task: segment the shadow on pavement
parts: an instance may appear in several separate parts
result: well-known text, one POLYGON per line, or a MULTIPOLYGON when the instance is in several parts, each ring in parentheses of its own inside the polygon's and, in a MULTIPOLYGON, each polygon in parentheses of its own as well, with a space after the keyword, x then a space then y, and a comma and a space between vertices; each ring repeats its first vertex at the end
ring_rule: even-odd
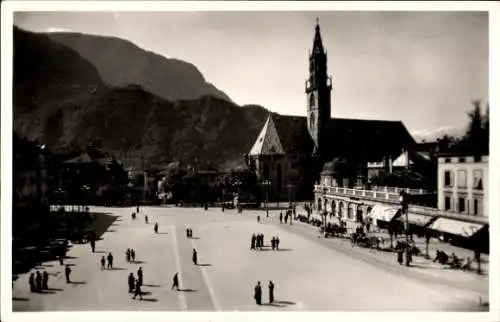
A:
POLYGON ((179 289, 179 291, 186 292, 197 292, 197 290, 189 289, 179 289))
POLYGON ((134 261, 130 263, 139 264, 143 264, 147 262, 144 261, 134 261))
POLYGON ((48 290, 44 290, 37 293, 40 294, 54 294, 57 292, 48 290))
POLYGON ((103 253, 104 254, 108 252, 104 251, 96 251, 93 253, 103 253))
POLYGON ((148 287, 160 287, 160 285, 152 284, 143 284, 143 286, 148 287))
POLYGON ((12 300, 15 301, 29 301, 29 299, 27 298, 13 297, 12 300))
POLYGON ((68 284, 82 285, 88 283, 85 281, 72 281, 68 284))
POLYGON ((116 230, 106 230, 106 232, 116 232, 116 230))
POLYGON ((169 234, 166 232, 159 232, 156 234, 169 234))
POLYGON ((150 295, 153 293, 148 291, 143 291, 140 293, 144 296, 145 295, 150 295))
POLYGON ((282 307, 284 307, 292 305, 296 305, 296 303, 291 301, 275 301, 272 303, 264 303, 261 305, 265 306, 282 307))
POLYGON ((209 264, 198 264, 198 266, 206 267, 210 267, 213 265, 209 264))
POLYGON ((64 259, 77 259, 78 257, 71 256, 68 256, 64 257, 64 259))
POLYGON ((118 267, 115 267, 111 268, 106 269, 108 270, 128 270, 125 268, 118 267))
POLYGON ((48 288, 49 291, 63 291, 63 289, 59 288, 48 288))
POLYGON ((142 301, 151 302, 158 302, 158 299, 154 298, 143 298, 142 301))

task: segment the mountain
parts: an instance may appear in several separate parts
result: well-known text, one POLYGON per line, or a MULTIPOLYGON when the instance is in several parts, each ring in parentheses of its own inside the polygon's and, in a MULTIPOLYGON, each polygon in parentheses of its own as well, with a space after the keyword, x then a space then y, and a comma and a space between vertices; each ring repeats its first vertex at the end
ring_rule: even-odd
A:
POLYGON ((237 162, 250 149, 269 111, 259 106, 238 106, 227 100, 207 95, 189 100, 168 101, 148 91, 140 85, 112 87, 102 81, 96 68, 77 52, 45 35, 28 32, 14 28, 14 130, 32 140, 36 139, 52 147, 83 148, 93 142, 128 165, 137 166, 161 166, 172 160, 182 160, 191 161, 197 159, 220 163, 237 162))
POLYGON ((430 142, 435 141, 439 138, 445 136, 443 135, 448 135, 454 137, 461 137, 465 134, 466 130, 465 126, 459 126, 455 127, 442 127, 432 130, 420 130, 412 131, 411 134, 417 142, 425 141, 426 142, 430 142))
POLYGON ((140 85, 145 90, 169 101, 197 99, 204 96, 212 96, 226 100, 232 101, 227 95, 205 80, 202 74, 193 64, 177 59, 170 59, 149 51, 144 50, 130 42, 119 38, 89 35, 78 33, 46 33, 48 37, 74 50, 96 67, 103 81, 114 88, 134 84, 140 85))

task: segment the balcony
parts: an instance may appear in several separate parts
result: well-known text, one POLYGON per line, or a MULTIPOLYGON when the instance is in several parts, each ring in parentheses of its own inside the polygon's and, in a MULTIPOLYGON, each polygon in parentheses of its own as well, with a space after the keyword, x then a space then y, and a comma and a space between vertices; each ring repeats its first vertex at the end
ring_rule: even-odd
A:
MULTIPOLYGON (((315 185, 314 191, 321 195, 330 196, 353 197, 377 203, 389 204, 396 205, 400 205, 400 191, 403 190, 410 194, 419 194, 415 192, 423 194, 432 192, 419 189, 405 189, 394 187, 378 187, 377 190, 367 190, 336 187, 332 187, 321 185, 315 185)), ((487 216, 478 216, 464 215, 457 213, 440 210, 436 208, 413 205, 409 205, 409 212, 434 217, 441 217, 465 221, 469 222, 486 224, 489 222, 487 216)))

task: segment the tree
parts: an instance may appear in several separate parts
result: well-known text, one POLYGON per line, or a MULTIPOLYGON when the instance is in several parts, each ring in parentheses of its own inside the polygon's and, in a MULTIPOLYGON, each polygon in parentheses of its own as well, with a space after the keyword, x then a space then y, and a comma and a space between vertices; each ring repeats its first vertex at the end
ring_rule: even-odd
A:
POLYGON ((469 118, 469 122, 467 127, 467 131, 460 141, 460 147, 464 150, 475 155, 483 155, 489 153, 489 104, 487 105, 484 117, 481 112, 481 100, 476 100, 472 101, 473 107, 467 114, 469 118))

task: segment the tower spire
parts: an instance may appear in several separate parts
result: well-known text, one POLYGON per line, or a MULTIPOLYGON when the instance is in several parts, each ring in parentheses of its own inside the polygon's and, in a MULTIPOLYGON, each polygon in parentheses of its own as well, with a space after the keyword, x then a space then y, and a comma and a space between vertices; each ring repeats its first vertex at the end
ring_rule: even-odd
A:
POLYGON ((322 53, 325 51, 324 50, 321 37, 319 22, 319 18, 317 16, 316 20, 315 33, 313 45, 313 53, 316 54, 322 53))

